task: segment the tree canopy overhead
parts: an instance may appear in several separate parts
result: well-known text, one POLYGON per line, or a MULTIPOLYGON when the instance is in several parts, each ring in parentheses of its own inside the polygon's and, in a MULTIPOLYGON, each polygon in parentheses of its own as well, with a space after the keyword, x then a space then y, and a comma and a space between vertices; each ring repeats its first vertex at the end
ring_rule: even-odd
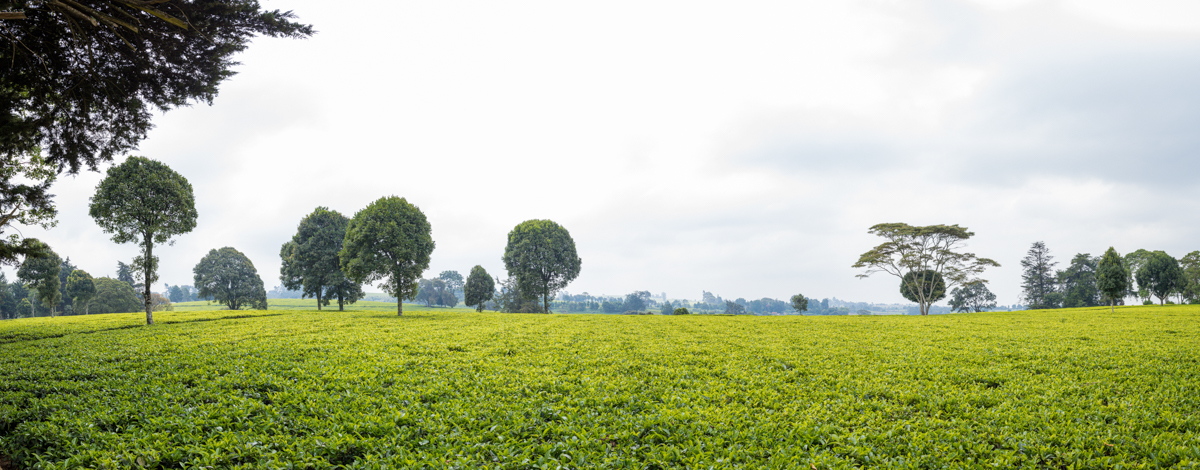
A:
POLYGON ((944 294, 946 289, 978 280, 977 276, 989 267, 999 267, 999 263, 987 258, 979 258, 975 254, 959 252, 964 242, 975 234, 957 225, 912 226, 902 223, 884 223, 870 227, 869 233, 883 237, 888 241, 861 255, 859 260, 851 267, 867 270, 856 277, 865 278, 875 273, 882 272, 895 276, 910 284, 907 289, 917 300, 922 315, 928 315, 929 306, 944 294), (911 272, 931 271, 943 278, 944 284, 940 286, 936 282, 913 283, 920 276, 908 276, 911 272))

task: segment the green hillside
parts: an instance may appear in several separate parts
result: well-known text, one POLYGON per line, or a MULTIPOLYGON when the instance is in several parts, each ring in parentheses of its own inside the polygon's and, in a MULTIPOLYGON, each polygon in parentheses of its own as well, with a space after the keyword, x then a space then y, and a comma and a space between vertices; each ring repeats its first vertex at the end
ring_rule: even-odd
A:
POLYGON ((1138 307, 1082 309, 933 316, 747 317, 500 314, 465 311, 346 311, 224 311, 156 313, 157 325, 143 326, 140 313, 0 321, 0 455, 1 468, 846 468, 1187 468, 1200 464, 1200 306, 1138 307))

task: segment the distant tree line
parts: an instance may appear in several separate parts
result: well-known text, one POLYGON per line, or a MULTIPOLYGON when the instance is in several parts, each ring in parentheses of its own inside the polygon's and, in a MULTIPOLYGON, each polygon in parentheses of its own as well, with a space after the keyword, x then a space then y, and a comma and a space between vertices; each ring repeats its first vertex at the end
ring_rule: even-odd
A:
POLYGON ((1055 269, 1058 265, 1045 243, 1034 242, 1022 262, 1022 301, 1031 309, 1042 309, 1124 305, 1126 298, 1136 298, 1146 305, 1153 304, 1156 298, 1160 305, 1180 303, 1200 304, 1200 251, 1194 251, 1178 259, 1162 251, 1137 250, 1122 256, 1111 246, 1100 258, 1084 253, 1076 254, 1063 269, 1055 269))

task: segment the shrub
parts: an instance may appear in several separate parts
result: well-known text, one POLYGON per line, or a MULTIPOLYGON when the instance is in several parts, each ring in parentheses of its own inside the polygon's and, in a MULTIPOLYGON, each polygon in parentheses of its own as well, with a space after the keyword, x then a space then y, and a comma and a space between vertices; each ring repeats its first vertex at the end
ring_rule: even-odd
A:
POLYGON ((681 307, 680 308, 676 308, 673 312, 674 315, 686 315, 691 313, 685 308, 681 307))

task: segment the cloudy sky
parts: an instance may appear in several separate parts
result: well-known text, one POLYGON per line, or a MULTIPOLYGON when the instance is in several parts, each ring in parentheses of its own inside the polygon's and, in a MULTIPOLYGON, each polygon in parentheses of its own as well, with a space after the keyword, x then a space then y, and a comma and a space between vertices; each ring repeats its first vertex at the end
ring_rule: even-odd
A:
MULTIPOLYGON (((162 113, 138 154, 165 162, 194 185, 199 227, 161 251, 161 283, 191 284, 191 269, 209 249, 232 245, 252 258, 268 287, 278 284, 279 250, 303 216, 322 205, 349 215, 387 194, 405 197, 428 215, 436 245, 428 275, 480 265, 503 278, 502 254, 509 229, 528 218, 551 218, 571 231, 583 262, 582 273, 567 291, 616 295, 640 289, 694 300, 705 290, 730 298, 786 298, 796 293, 869 302, 902 302, 895 278, 855 279, 854 261, 881 240, 866 233, 874 223, 959 224, 976 232, 967 249, 1003 264, 985 274, 1003 305, 1019 301, 1019 262, 1032 242, 1043 240, 1061 262, 1076 254, 1158 248, 1178 257, 1200 246, 1200 3, 1189 1, 1049 0, 753 2, 465 2, 264 0, 265 7, 292 10, 320 32, 309 40, 256 39, 214 103, 162 113)), ((60 225, 48 232, 25 228, 94 276, 113 275, 117 260, 130 261, 137 247, 114 245, 87 215, 87 205, 101 174, 62 178, 56 186, 60 225)))

